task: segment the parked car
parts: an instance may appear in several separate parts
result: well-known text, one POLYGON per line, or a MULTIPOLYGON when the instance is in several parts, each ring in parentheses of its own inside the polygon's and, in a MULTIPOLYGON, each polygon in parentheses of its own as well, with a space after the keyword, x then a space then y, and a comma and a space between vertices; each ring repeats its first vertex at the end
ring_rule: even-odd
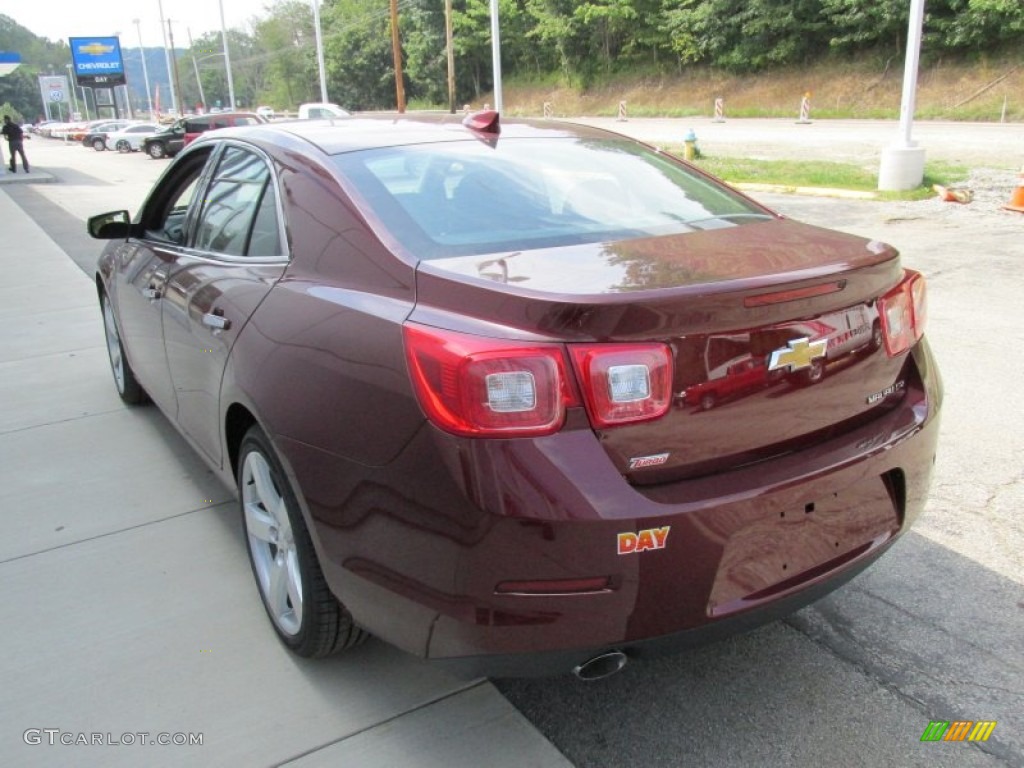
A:
POLYGON ((32 133, 43 135, 44 130, 55 124, 58 121, 48 120, 40 121, 30 126, 29 129, 32 133))
POLYGON ((275 116, 275 110, 268 106, 259 106, 256 110, 257 114, 269 120, 273 119, 275 116))
POLYGON ((150 157, 157 159, 174 156, 199 136, 207 131, 230 127, 253 125, 267 122, 266 119, 254 113, 242 112, 218 112, 220 113, 182 118, 164 130, 144 139, 142 148, 150 157))
POLYGON ((318 657, 350 647, 371 632, 407 651, 469 672, 506 675, 573 670, 584 679, 610 675, 633 654, 721 637, 790 613, 843 584, 878 558, 913 524, 925 505, 935 453, 943 389, 925 335, 925 279, 904 267, 892 246, 788 220, 669 155, 608 131, 546 121, 502 121, 490 111, 468 116, 360 117, 340 123, 295 121, 211 132, 192 142, 166 170, 133 220, 122 210, 90 218, 89 233, 109 242, 98 262, 96 281, 115 385, 125 403, 155 402, 222 480, 238 490, 244 537, 259 595, 279 639, 300 656, 318 657), (743 398, 707 410, 673 407, 673 383, 708 375, 708 336, 748 337, 771 375, 796 375, 827 355, 828 338, 816 338, 808 323, 859 307, 876 309, 884 343, 849 348, 843 363, 812 387, 755 387, 743 398))
POLYGON ((138 123, 126 127, 121 130, 108 134, 105 139, 105 145, 107 150, 115 150, 121 153, 140 151, 144 139, 162 130, 162 126, 156 123, 138 123))
POLYGON ((97 124, 90 127, 89 131, 83 136, 82 141, 83 146, 92 148, 96 151, 104 151, 106 148, 106 137, 110 134, 123 129, 131 125, 135 124, 135 121, 125 120, 115 120, 97 124))
POLYGON ((97 127, 109 121, 109 117, 105 119, 101 119, 86 121, 78 121, 74 123, 65 131, 65 135, 70 141, 81 142, 85 136, 97 127))
POLYGON ((299 119, 345 118, 351 116, 349 112, 332 103, 307 103, 300 105, 298 112, 299 119))

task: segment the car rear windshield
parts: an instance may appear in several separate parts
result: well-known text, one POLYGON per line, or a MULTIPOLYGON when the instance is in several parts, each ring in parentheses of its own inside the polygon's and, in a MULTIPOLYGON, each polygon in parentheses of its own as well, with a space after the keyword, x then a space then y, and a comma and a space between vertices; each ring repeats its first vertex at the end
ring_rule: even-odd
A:
POLYGON ((560 138, 548 139, 500 139, 492 145, 481 141, 439 143, 352 152, 335 158, 341 172, 391 236, 418 259, 514 251, 684 233, 700 229, 728 227, 769 217, 764 211, 730 190, 697 174, 678 161, 629 140, 560 138))

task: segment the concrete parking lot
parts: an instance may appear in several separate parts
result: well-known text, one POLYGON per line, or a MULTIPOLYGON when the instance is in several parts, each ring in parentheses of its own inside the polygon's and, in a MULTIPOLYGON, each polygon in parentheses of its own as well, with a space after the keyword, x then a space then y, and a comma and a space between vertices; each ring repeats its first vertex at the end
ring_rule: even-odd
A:
MULTIPOLYGON (((1018 287, 1024 274, 1024 215, 1001 210, 1022 160, 1007 149, 972 161, 1001 172, 978 171, 975 204, 885 203, 777 196, 760 198, 787 216, 892 242, 930 280, 928 333, 946 380, 946 399, 932 501, 913 531, 872 569, 838 592, 788 620, 690 653, 635 662, 619 675, 594 685, 572 679, 461 681, 374 641, 339 659, 309 663, 292 658, 273 638, 252 583, 233 499, 155 409, 125 409, 113 391, 89 272, 99 248, 82 234, 86 215, 118 208, 134 210, 166 162, 35 139, 26 149, 43 185, 20 180, 0 186, 4 282, 0 307, 0 485, 7 533, 0 544, 0 645, 5 658, 0 717, 0 765, 759 766, 1024 766, 1024 409, 1015 398, 1024 374, 1018 287), (203 744, 49 745, 47 730, 70 734, 202 734, 203 744), (987 743, 921 743, 922 732, 932 720, 989 720, 998 722, 987 743)), ((815 133, 799 133, 786 146, 798 158, 808 144, 829 145, 815 133)), ((736 123, 734 131, 754 136, 763 126, 736 123)), ((722 139, 723 152, 745 149, 722 139)), ((848 145, 863 139, 851 126, 848 145)), ((819 124, 836 137, 843 127, 819 124)))

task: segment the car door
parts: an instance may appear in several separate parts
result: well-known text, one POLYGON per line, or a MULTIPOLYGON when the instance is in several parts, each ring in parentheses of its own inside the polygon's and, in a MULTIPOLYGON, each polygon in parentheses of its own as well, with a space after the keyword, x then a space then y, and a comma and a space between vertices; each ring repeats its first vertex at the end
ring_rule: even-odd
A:
POLYGON ((199 206, 195 194, 211 152, 194 153, 187 161, 174 165, 157 184, 144 205, 139 218, 143 231, 141 237, 130 239, 119 249, 113 296, 117 305, 122 341, 140 383, 154 402, 171 416, 176 412, 177 406, 164 349, 162 307, 168 279, 177 265, 177 260, 187 242, 189 219, 197 214, 199 206))
POLYGON ((190 233, 190 247, 178 253, 169 276, 162 309, 164 344, 177 404, 177 421, 181 430, 215 463, 221 462, 219 390, 230 350, 253 312, 283 273, 288 261, 275 177, 269 160, 255 149, 233 143, 224 143, 204 184, 202 201, 190 233))

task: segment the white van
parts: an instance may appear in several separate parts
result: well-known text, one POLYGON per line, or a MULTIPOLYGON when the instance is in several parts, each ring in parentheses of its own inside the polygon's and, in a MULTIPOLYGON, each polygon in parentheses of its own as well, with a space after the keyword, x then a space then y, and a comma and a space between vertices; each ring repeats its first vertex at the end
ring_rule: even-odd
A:
POLYGON ((341 118, 350 116, 350 113, 333 103, 307 103, 300 105, 298 115, 299 119, 341 118))

